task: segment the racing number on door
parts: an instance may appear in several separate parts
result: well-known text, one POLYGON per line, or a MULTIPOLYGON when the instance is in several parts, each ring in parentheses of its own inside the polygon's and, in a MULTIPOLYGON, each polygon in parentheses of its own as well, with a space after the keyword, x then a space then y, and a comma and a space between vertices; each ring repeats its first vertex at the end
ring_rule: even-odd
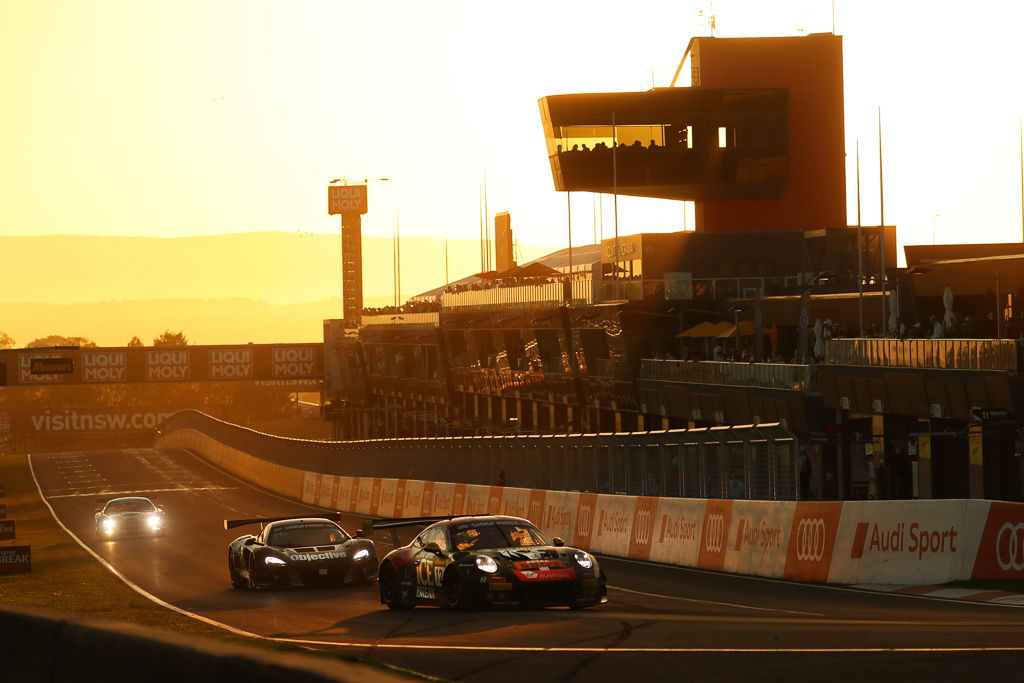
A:
POLYGON ((416 567, 417 580, 417 584, 421 586, 436 587, 442 584, 446 563, 435 556, 431 554, 427 554, 418 560, 416 567))

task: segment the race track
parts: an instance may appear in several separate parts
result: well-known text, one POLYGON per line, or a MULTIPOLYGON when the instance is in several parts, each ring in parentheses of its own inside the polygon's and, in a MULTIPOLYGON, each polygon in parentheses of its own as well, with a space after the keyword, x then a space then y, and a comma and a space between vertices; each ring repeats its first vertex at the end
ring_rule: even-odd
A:
MULTIPOLYGON (((173 607, 240 631, 327 648, 337 648, 443 679, 495 683, 503 681, 645 681, 826 680, 830 681, 905 680, 961 681, 1018 671, 1024 659, 1024 610, 1012 607, 926 599, 745 577, 601 557, 609 579, 609 603, 589 610, 550 609, 491 612, 451 612, 431 607, 393 613, 379 603, 376 585, 251 593, 231 588, 226 567, 226 550, 230 540, 257 527, 223 530, 223 519, 300 514, 318 510, 259 490, 213 467, 188 452, 140 449, 30 455, 30 462, 42 495, 64 527, 133 585, 173 607), (166 537, 107 541, 95 539, 93 515, 99 499, 132 494, 148 495, 166 508, 171 523, 166 537)), ((380 557, 392 547, 383 533, 376 538, 380 557)), ((351 515, 342 525, 353 532, 363 520, 351 515)))

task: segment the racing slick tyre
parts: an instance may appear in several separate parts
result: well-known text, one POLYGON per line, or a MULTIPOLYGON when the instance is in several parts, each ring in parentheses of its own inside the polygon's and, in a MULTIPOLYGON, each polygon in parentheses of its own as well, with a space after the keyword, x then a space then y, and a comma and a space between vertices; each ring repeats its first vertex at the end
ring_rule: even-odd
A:
POLYGON ((254 557, 250 555, 247 562, 248 576, 246 583, 246 587, 252 591, 256 591, 260 589, 256 582, 255 571, 256 562, 254 557))
POLYGON ((451 609, 466 609, 468 601, 462 580, 457 571, 450 569, 444 574, 442 590, 444 602, 445 606, 451 609))
POLYGON ((228 568, 232 586, 235 589, 239 589, 247 587, 247 583, 236 571, 233 565, 231 553, 229 549, 228 554, 228 568))
POLYGON ((379 582, 381 601, 389 608, 394 610, 401 609, 412 609, 415 605, 405 598, 402 594, 400 585, 395 574, 394 568, 388 563, 384 565, 381 571, 379 582))

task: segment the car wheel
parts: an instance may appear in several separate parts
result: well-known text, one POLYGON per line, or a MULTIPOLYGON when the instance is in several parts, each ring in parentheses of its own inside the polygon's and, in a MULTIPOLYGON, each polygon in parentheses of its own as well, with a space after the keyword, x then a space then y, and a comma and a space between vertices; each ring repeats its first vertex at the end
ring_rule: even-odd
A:
POLYGON ((248 576, 246 586, 249 590, 254 591, 258 590, 258 586, 256 582, 255 573, 255 558, 250 555, 247 562, 248 576))
POLYGON ((463 583, 457 571, 453 569, 449 569, 445 574, 443 580, 443 590, 444 602, 446 606, 452 609, 462 609, 466 607, 467 600, 463 583))
POLYGON ((234 566, 231 552, 229 549, 228 554, 228 567, 232 588, 239 589, 247 587, 246 581, 239 575, 234 566))
POLYGON ((402 598, 401 588, 393 567, 389 562, 382 567, 379 583, 381 602, 391 609, 408 609, 412 608, 416 605, 402 598))

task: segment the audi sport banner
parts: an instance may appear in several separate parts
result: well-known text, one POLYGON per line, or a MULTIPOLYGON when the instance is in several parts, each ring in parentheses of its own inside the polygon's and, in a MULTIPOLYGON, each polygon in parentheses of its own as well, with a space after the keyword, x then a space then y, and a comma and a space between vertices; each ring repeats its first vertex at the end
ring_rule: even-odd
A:
POLYGON ((31 550, 30 546, 5 546, 0 548, 0 574, 7 574, 27 572, 31 572, 31 550))
POLYGON ((257 380, 262 382, 319 381, 323 376, 323 343, 303 344, 254 344, 229 346, 141 347, 108 348, 0 350, 0 367, 6 367, 6 385, 61 385, 193 381, 257 380), (33 362, 41 359, 69 359, 71 372, 49 374, 32 371, 33 362))

